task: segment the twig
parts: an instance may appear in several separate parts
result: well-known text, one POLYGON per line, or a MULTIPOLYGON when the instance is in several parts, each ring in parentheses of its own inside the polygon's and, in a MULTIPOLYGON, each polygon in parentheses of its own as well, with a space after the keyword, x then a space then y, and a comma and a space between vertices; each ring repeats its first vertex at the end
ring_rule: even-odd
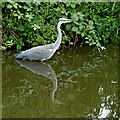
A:
MULTIPOLYGON (((65 34, 64 30, 61 30, 65 36, 67 35, 65 34)), ((68 39, 69 43, 68 47, 70 47, 70 39, 68 39)))
POLYGON ((61 30, 65 36, 66 36, 66 35, 64 31, 65 30, 61 30))
POLYGON ((78 40, 78 37, 76 32, 76 39, 75 37, 74 47, 75 45, 78 40))
POLYGON ((112 9, 113 12, 115 5, 117 1, 115 2, 114 3, 112 9))
POLYGON ((83 44, 85 40, 85 38, 80 45, 81 48, 83 44))
POLYGON ((15 34, 14 31, 10 30, 9 31, 17 40, 18 36, 18 35, 15 34))
POLYGON ((101 52, 100 48, 97 48, 100 54, 100 56, 103 56, 101 52))

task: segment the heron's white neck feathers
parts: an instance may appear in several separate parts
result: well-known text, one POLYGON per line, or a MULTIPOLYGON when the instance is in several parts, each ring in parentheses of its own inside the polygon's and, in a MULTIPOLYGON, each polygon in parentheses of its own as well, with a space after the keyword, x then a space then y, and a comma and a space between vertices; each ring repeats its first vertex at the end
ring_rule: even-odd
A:
POLYGON ((57 26, 58 36, 57 40, 56 40, 55 45, 56 51, 59 47, 61 42, 62 36, 62 35, 60 27, 62 23, 63 22, 59 21, 57 26))

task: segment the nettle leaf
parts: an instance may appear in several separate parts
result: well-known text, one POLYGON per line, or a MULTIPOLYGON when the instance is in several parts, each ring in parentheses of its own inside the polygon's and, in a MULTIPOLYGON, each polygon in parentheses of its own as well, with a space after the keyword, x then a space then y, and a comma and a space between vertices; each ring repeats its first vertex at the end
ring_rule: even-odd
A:
POLYGON ((22 46, 24 46, 24 42, 21 41, 20 44, 22 46))
POLYGON ((79 20, 79 17, 78 18, 77 16, 73 18, 77 21, 79 20))
POLYGON ((18 16, 18 14, 17 13, 13 13, 13 16, 18 16))
POLYGON ((19 38, 20 43, 23 39, 24 38, 19 38))
POLYGON ((77 30, 77 34, 81 34, 81 31, 79 30, 77 30))
POLYGON ((25 9, 30 9, 26 6, 22 7, 25 9))
POLYGON ((39 44, 37 42, 33 42, 32 44, 33 46, 37 46, 39 44))
POLYGON ((33 16, 32 12, 28 13, 28 11, 25 16, 26 17, 27 17, 30 22, 31 20, 32 19, 33 19, 34 14, 33 16))
POLYGON ((27 36, 27 33, 23 33, 24 36, 27 36))
POLYGON ((89 46, 92 46, 93 45, 91 41, 89 44, 89 46))
POLYGON ((95 45, 98 47, 101 47, 101 44, 99 42, 95 45))
POLYGON ((82 31, 81 36, 84 37, 85 35, 84 31, 83 33, 82 31))
POLYGON ((93 21, 91 19, 89 22, 90 25, 93 25, 93 21))
POLYGON ((12 4, 15 9, 19 8, 18 7, 17 8, 18 4, 14 2, 12 3, 14 4, 12 4))
POLYGON ((9 39, 14 40, 15 40, 15 38, 12 34, 11 36, 10 34, 9 39))
POLYGON ((95 43, 97 42, 93 42, 93 45, 97 44, 95 43))
POLYGON ((80 25, 80 23, 75 21, 74 22, 76 25, 80 25))
POLYGON ((21 16, 19 14, 18 19, 21 19, 21 16))
POLYGON ((77 16, 76 11, 76 9, 72 9, 70 12, 72 18, 75 16, 77 16))
POLYGON ((25 29, 23 25, 19 25, 19 29, 20 31, 24 31, 25 29))
POLYGON ((38 35, 37 36, 36 41, 40 43, 43 42, 44 38, 42 36, 38 35))
POLYGON ((81 25, 79 28, 81 30, 85 27, 81 25))
POLYGON ((71 4, 72 3, 68 2, 66 4, 67 7, 71 6, 71 4))
POLYGON ((9 9, 13 8, 12 7, 12 5, 8 4, 7 7, 9 9))
POLYGON ((21 48, 21 45, 17 44, 17 50, 21 50, 22 46, 21 48))
POLYGON ((7 40, 9 38, 7 36, 3 36, 3 40, 7 40))
POLYGON ((80 12, 77 12, 77 16, 78 15, 82 17, 86 16, 80 12))
POLYGON ((85 41, 85 43, 89 44, 90 42, 89 41, 85 41))
POLYGON ((84 38, 89 40, 89 37, 86 37, 84 38))
POLYGON ((74 36, 73 32, 70 32, 71 37, 74 38, 74 36))
POLYGON ((69 31, 71 28, 71 24, 67 24, 66 26, 66 30, 69 31))
POLYGON ((5 6, 5 2, 2 2, 2 8, 6 7, 5 6))
POLYGON ((77 31, 78 29, 78 27, 74 27, 73 26, 72 31, 77 31))
POLYGON ((71 7, 74 8, 75 8, 76 4, 72 3, 71 2, 71 7))
POLYGON ((91 19, 89 22, 89 27, 88 25, 89 29, 93 29, 94 28, 93 23, 93 21, 91 19))
POLYGON ((16 12, 19 14, 21 14, 19 10, 16 12))

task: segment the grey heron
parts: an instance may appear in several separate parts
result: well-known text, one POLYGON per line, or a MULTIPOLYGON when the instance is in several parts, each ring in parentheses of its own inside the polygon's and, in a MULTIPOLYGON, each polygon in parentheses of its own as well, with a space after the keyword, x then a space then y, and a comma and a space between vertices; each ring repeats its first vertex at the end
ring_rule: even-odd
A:
POLYGON ((51 58, 56 51, 59 47, 61 42, 62 36, 61 30, 60 27, 62 23, 68 23, 76 20, 70 19, 60 18, 58 23, 57 25, 58 37, 56 41, 54 42, 56 43, 45 45, 34 47, 30 49, 23 51, 22 51, 19 53, 15 54, 15 58, 19 59, 23 59, 36 60, 44 61, 45 60, 51 58))

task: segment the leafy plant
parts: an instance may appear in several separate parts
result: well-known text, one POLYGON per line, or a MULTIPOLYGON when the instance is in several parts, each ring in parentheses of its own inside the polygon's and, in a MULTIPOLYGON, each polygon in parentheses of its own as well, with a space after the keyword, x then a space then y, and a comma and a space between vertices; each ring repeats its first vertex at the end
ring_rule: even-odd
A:
POLYGON ((2 18, 2 29, 3 29, 2 33, 3 37, 2 48, 7 49, 5 48, 10 48, 14 45, 18 51, 19 50, 24 49, 24 46, 30 48, 30 47, 39 45, 43 44, 47 44, 55 42, 58 33, 56 28, 58 20, 60 17, 71 18, 77 20, 73 23, 62 25, 63 35, 62 44, 63 44, 67 46, 80 44, 82 46, 83 44, 87 44, 91 47, 93 45, 102 50, 105 49, 104 45, 111 42, 115 44, 120 44, 118 32, 119 30, 119 16, 118 11, 119 7, 119 3, 116 2, 112 3, 105 2, 97 3, 99 2, 93 3, 81 2, 61 2, 57 3, 49 2, 2 2, 2 7, 3 11, 2 18))

